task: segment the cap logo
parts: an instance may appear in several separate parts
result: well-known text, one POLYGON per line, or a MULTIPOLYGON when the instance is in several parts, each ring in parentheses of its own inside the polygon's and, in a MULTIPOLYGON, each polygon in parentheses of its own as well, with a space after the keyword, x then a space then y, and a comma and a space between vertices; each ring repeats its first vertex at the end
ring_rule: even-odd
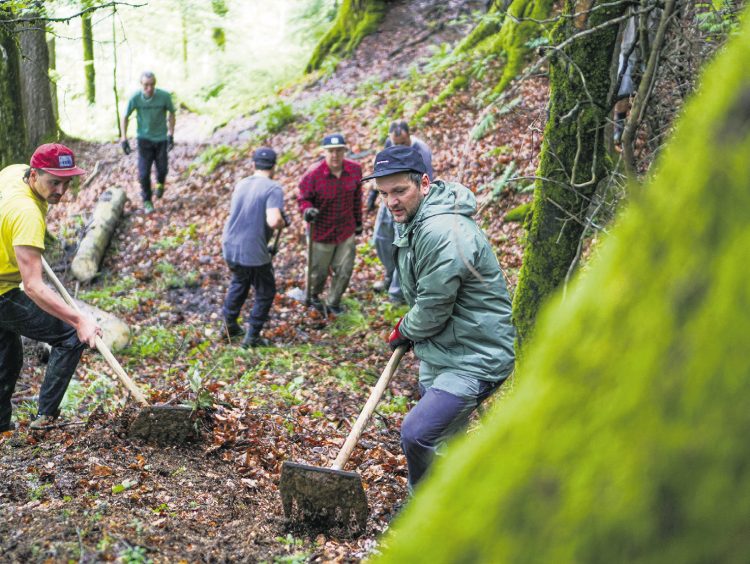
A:
POLYGON ((58 164, 59 168, 71 168, 74 166, 73 159, 72 155, 58 155, 58 164))
POLYGON ((388 164, 389 162, 389 160, 383 160, 375 162, 376 166, 383 164, 388 164))
POLYGON ((336 143, 336 144, 340 143, 340 142, 339 138, 335 137, 334 136, 331 140, 331 143, 336 143))

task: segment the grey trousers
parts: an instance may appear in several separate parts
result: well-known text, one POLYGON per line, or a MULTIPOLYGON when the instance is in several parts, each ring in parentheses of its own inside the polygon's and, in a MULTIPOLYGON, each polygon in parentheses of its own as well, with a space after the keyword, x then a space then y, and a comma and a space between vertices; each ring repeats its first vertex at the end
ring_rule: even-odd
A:
POLYGON ((392 215, 385 204, 381 201, 375 223, 372 241, 378 256, 385 269, 384 282, 390 296, 395 299, 402 300, 403 296, 400 286, 396 264, 393 255, 393 243, 395 236, 395 229, 392 215))
POLYGON ((311 295, 316 298, 322 291, 330 270, 333 274, 326 301, 327 305, 336 307, 340 305, 340 299, 348 286, 353 270, 355 254, 355 236, 353 235, 339 244, 333 244, 313 242, 311 262, 311 295))

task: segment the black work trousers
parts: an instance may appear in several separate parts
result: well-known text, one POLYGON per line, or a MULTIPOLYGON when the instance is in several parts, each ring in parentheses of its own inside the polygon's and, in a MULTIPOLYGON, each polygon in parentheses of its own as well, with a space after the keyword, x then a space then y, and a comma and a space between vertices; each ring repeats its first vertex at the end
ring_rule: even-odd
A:
POLYGON ((45 376, 39 394, 38 415, 58 416, 59 407, 85 347, 78 338, 75 329, 66 323, 42 310, 19 289, 14 289, 0 296, 0 428, 6 427, 11 420, 12 410, 11 398, 23 364, 22 335, 35 340, 47 343, 52 347, 45 376))
POLYGON ((168 158, 167 141, 154 142, 146 139, 138 138, 138 167, 139 181, 141 188, 141 194, 144 201, 151 201, 152 197, 151 180, 151 173, 152 165, 156 164, 157 184, 164 184, 168 170, 168 158))
POLYGON ((228 261, 229 268, 232 273, 232 279, 224 302, 223 311, 226 320, 236 320, 239 316, 242 307, 247 298, 250 288, 253 287, 255 291, 255 297, 248 325, 250 335, 259 335, 264 324, 269 318, 269 314, 276 292, 274 273, 271 263, 258 266, 246 266, 228 261))

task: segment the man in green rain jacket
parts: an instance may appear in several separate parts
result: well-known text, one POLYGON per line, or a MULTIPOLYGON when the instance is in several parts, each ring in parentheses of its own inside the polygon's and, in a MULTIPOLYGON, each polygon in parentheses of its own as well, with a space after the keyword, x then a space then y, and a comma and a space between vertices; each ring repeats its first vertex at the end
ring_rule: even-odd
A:
POLYGON ((465 426, 473 410, 502 383, 513 370, 515 333, 511 321, 511 302, 498 261, 485 235, 472 219, 476 209, 476 199, 470 190, 457 183, 430 182, 421 155, 410 146, 393 146, 377 154, 373 174, 363 180, 375 178, 378 190, 392 214, 397 225, 394 253, 404 296, 410 308, 388 337, 392 349, 404 344, 411 345, 420 361, 419 379, 421 399, 405 418, 401 431, 401 443, 407 459, 410 489, 414 487, 425 474, 440 443, 465 426))

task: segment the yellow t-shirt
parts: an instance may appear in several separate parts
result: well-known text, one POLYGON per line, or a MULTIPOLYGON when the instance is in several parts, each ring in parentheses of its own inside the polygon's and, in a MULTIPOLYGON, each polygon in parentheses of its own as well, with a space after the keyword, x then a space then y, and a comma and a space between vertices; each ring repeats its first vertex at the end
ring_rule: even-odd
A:
POLYGON ((44 251, 44 238, 46 230, 46 223, 45 219, 48 207, 47 202, 39 198, 22 179, 29 165, 10 165, 0 171, 0 295, 18 287, 22 280, 13 246, 19 245, 36 247, 44 251))

